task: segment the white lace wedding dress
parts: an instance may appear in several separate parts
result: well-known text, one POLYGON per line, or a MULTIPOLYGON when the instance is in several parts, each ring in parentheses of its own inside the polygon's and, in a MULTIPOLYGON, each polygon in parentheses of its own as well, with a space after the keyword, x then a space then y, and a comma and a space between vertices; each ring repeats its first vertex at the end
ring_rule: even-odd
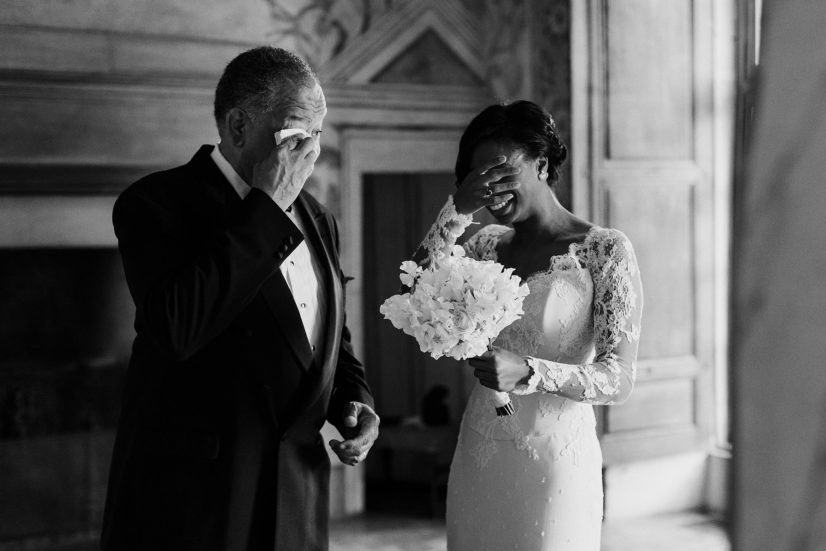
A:
MULTIPOLYGON (((600 542, 603 501, 601 470, 602 456, 596 433, 592 404, 605 405, 625 400, 633 385, 642 306, 642 290, 633 249, 626 236, 617 230, 593 227, 582 243, 572 244, 567 254, 548 258, 548 270, 533 274, 527 280, 531 292, 524 302, 525 315, 502 332, 494 344, 525 357, 533 372, 527 384, 518 386, 510 395, 516 414, 497 418, 489 390, 476 383, 464 414, 448 483, 447 512, 448 551, 598 551, 600 542)), ((450 198, 422 245, 432 257, 449 250, 473 219, 457 214, 450 198)), ((513 236, 513 229, 491 224, 481 229, 464 246, 468 256, 481 260, 497 260, 497 245, 513 236)))

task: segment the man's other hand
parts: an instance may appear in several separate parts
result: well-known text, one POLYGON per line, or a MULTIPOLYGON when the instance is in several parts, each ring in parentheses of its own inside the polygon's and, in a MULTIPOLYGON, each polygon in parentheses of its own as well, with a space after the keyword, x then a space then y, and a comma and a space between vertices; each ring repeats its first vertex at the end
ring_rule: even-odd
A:
POLYGON ((369 451, 378 436, 380 420, 378 416, 371 407, 359 402, 349 402, 343 412, 343 423, 339 428, 345 440, 341 441, 333 439, 328 443, 343 464, 354 466, 361 462, 366 458, 369 451))

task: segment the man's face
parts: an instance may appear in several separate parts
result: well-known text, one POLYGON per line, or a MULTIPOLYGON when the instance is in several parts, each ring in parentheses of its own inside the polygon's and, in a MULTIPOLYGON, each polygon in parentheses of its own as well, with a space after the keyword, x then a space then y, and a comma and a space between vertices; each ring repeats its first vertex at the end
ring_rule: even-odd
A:
POLYGON ((241 176, 247 181, 251 181, 252 170, 255 164, 266 158, 276 146, 274 133, 281 129, 298 128, 304 130, 312 137, 319 152, 323 121, 327 112, 325 99, 322 89, 317 83, 312 86, 301 86, 288 91, 280 98, 278 103, 273 109, 262 114, 255 119, 247 135, 241 153, 240 161, 242 172, 241 176))

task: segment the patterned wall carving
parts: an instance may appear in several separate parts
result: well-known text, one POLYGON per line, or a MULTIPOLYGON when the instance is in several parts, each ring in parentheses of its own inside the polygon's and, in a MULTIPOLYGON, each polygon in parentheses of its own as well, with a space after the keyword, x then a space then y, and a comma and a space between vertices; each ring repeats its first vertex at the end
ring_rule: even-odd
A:
MULTIPOLYGON (((444 0, 457 2, 480 20, 481 56, 486 62, 485 81, 496 101, 532 99, 552 112, 565 142, 570 143, 571 130, 570 0, 444 0)), ((271 19, 270 39, 276 44, 296 52, 317 68, 335 57, 360 36, 367 32, 378 18, 412 0, 262 0, 267 4, 271 19)), ((567 164, 563 169, 559 195, 564 204, 570 205, 570 168, 567 164)))
POLYGON ((319 67, 342 51, 347 44, 368 30, 374 20, 405 0, 264 0, 268 6, 272 22, 270 37, 274 44, 290 49, 302 56, 315 68, 319 67))
POLYGON ((527 52, 529 35, 525 31, 527 24, 528 4, 530 0, 485 0, 482 15, 483 57, 487 63, 486 77, 497 100, 503 101, 528 97, 529 91, 526 79, 528 73, 526 66, 529 59, 527 52))
MULTIPOLYGON (((571 138, 571 126, 575 121, 571 121, 571 97, 570 0, 532 0, 531 19, 533 26, 532 65, 534 89, 534 100, 545 108, 553 115, 564 141, 570 148, 571 138)), ((570 207, 571 187, 570 161, 563 167, 558 195, 563 204, 570 207)))
MULTIPOLYGON (((407 2, 413 2, 417 0, 265 0, 272 20, 270 39, 276 44, 296 52, 317 68, 336 56, 361 35, 368 31, 376 19, 407 2)), ((453 0, 480 19, 481 25, 482 48, 481 57, 487 61, 486 78, 494 96, 501 100, 523 97, 530 91, 525 66, 528 58, 527 53, 530 46, 526 32, 529 0, 453 0)))

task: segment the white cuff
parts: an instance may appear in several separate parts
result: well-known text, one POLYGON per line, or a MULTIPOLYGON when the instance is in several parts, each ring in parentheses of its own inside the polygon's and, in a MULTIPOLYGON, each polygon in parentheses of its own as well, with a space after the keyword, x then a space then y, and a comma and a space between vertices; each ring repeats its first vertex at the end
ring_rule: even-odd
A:
POLYGON ((534 393, 538 391, 539 383, 543 380, 536 366, 536 359, 528 356, 524 357, 530 369, 531 374, 528 380, 525 384, 517 384, 512 393, 519 395, 524 395, 534 393))

